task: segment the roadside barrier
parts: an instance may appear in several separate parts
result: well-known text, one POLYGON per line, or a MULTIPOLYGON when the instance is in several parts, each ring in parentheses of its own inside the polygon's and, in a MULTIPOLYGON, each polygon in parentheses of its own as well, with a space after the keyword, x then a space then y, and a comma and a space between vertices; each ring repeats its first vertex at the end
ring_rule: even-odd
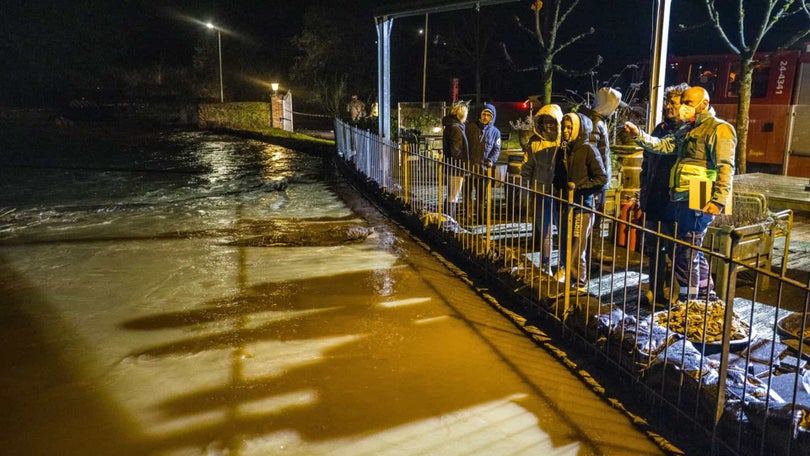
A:
POLYGON ((541 188, 512 173, 503 177, 486 168, 443 158, 432 151, 414 152, 409 147, 335 120, 337 154, 387 196, 401 202, 408 212, 499 281, 509 284, 524 302, 552 319, 569 335, 591 349, 618 372, 633 379, 654 412, 667 413, 688 432, 699 431, 711 442, 711 454, 807 454, 810 449, 810 331, 810 274, 790 270, 789 249, 793 212, 769 213, 760 194, 734 191, 734 209, 756 208, 753 220, 740 221, 718 216, 700 247, 676 236, 666 235, 660 223, 654 231, 630 205, 622 205, 620 215, 599 212, 574 199, 574 188, 541 188), (678 302, 679 286, 673 264, 680 251, 692 259, 689 275, 699 267, 698 255, 706 258, 713 280, 717 294, 678 302), (622 229, 606 230, 592 230, 595 218, 622 229))

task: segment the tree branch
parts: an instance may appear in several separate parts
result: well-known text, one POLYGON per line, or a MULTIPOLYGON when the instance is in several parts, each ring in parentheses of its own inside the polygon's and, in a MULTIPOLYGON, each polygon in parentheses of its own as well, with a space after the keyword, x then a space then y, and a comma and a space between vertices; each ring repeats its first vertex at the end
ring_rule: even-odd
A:
POLYGON ((571 38, 569 41, 561 45, 549 53, 550 56, 554 56, 569 46, 573 44, 581 39, 594 33, 595 30, 592 26, 589 30, 571 38))
POLYGON ((797 42, 805 37, 810 36, 810 28, 805 30, 801 30, 787 40, 783 45, 779 46, 779 50, 784 50, 789 48, 797 42))
POLYGON ((567 69, 557 64, 553 64, 554 71, 572 78, 580 77, 589 75, 593 73, 596 67, 600 66, 603 62, 603 58, 601 55, 597 55, 593 64, 589 69, 581 71, 567 69))
POLYGON ((523 24, 519 17, 515 16, 514 19, 516 24, 518 28, 528 34, 533 38, 537 38, 535 33, 524 25, 523 24))
POLYGON ((540 21, 540 9, 535 9, 535 32, 536 38, 541 47, 545 49, 546 47, 545 39, 542 32, 540 21))
POLYGON ((776 14, 773 14, 774 8, 776 4, 779 0, 770 0, 766 8, 767 12, 763 16, 762 22, 758 31, 754 38, 756 39, 753 48, 754 50, 758 49, 764 36, 768 33, 775 23, 779 21, 782 16, 782 12, 781 8, 776 14))
POLYGON ((568 8, 559 19, 559 24, 561 24, 565 22, 568 16, 577 5, 579 2, 579 0, 572 1, 568 8))
POLYGON ((720 22, 719 15, 714 7, 714 0, 704 0, 710 20, 713 23, 721 38, 733 53, 739 55, 741 52, 737 46, 733 44, 726 34, 720 22))
POLYGON ((518 72, 522 72, 537 71, 542 68, 538 66, 532 67, 519 68, 514 62, 506 47, 505 43, 501 42, 500 45, 502 49, 507 63, 512 70, 518 72))

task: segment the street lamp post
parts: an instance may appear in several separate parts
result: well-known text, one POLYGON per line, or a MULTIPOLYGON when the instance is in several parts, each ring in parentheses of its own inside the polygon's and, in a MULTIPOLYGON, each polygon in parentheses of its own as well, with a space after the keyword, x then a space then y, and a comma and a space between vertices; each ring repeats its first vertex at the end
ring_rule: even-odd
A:
POLYGON ((220 90, 220 99, 221 103, 224 103, 223 74, 222 65, 221 36, 221 30, 210 22, 206 24, 207 28, 211 29, 215 29, 217 33, 218 43, 218 54, 219 68, 220 90))
MULTIPOLYGON (((278 96, 279 83, 275 82, 270 84, 273 94, 271 97, 270 107, 271 117, 271 127, 278 128, 279 123, 283 129, 283 123, 280 119, 281 117, 277 111, 276 105, 278 96), (277 123, 277 115, 279 120, 277 123)), ((283 106, 282 108, 282 114, 283 112, 283 106)))

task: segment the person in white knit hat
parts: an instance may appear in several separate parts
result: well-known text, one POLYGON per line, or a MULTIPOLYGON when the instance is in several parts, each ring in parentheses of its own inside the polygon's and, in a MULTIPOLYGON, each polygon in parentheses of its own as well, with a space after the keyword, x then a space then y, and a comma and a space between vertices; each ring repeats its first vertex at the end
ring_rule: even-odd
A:
MULTIPOLYGON (((606 120, 615 113, 621 104, 622 93, 617 90, 609 87, 602 87, 597 91, 595 106, 591 108, 584 108, 580 110, 589 117, 593 124, 590 141, 598 149, 607 177, 607 181, 595 199, 595 209, 600 212, 605 212, 606 193, 610 186, 612 171, 611 155, 609 143, 610 139, 606 120)), ((607 250, 608 246, 600 242, 595 244, 594 257, 605 262, 609 262, 613 259, 608 254, 603 252, 602 248, 607 250)))

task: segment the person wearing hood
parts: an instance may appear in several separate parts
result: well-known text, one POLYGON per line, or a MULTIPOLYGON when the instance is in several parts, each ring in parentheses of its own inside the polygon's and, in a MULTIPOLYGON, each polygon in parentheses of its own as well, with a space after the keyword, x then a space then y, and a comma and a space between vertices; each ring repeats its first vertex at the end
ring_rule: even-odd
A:
MULTIPOLYGON (((589 142, 595 146, 599 152, 608 177, 608 182, 604 185, 604 190, 608 190, 612 171, 612 165, 610 155, 610 138, 607 126, 607 119, 616 112, 621 103, 622 94, 618 90, 607 87, 602 87, 597 91, 596 98, 596 103, 594 107, 590 109, 583 109, 583 113, 587 114, 593 124, 593 128, 589 142)), ((604 197, 601 195, 597 208, 603 211, 604 203, 604 197)))
MULTIPOLYGON (((677 158, 674 154, 662 155, 644 149, 640 177, 639 206, 645 215, 644 222, 646 228, 673 237, 675 236, 675 214, 670 201, 669 183, 671 171, 677 158)), ((649 237, 644 246, 649 262, 649 282, 648 301, 653 302, 653 290, 657 301, 669 304, 671 295, 668 284, 668 272, 666 255, 672 256, 672 243, 666 240, 649 237)), ((665 88, 664 98, 665 102, 664 120, 655 127, 650 135, 660 138, 677 131, 684 124, 679 115, 680 101, 682 94, 690 86, 684 83, 665 88)))
MULTIPOLYGON (((595 207, 597 211, 604 213, 607 194, 612 176, 612 166, 610 146, 610 137, 607 126, 607 119, 615 113, 621 104, 622 93, 617 90, 609 87, 602 87, 597 91, 595 105, 591 108, 584 108, 580 110, 589 117, 593 124, 590 141, 599 151, 607 176, 607 181, 596 198, 595 207)), ((612 257, 601 249, 605 243, 599 243, 600 248, 595 251, 595 256, 606 262, 612 261, 612 257)))
POLYGON ((556 188, 560 189, 561 196, 566 199, 573 188, 573 199, 576 204, 582 205, 585 209, 574 208, 573 226, 569 227, 567 217, 560 215, 560 254, 559 269, 555 277, 558 281, 570 283, 573 290, 579 294, 587 294, 587 252, 588 242, 593 226, 594 214, 590 209, 594 208, 594 197, 599 194, 607 181, 607 176, 599 152, 595 146, 589 142, 593 126, 590 118, 581 113, 568 113, 563 118, 561 125, 562 140, 561 149, 556 161, 553 181, 556 188), (571 278, 567 280, 565 276, 566 246, 566 237, 569 233, 572 237, 571 268, 571 278))
MULTIPOLYGON (((478 174, 488 175, 500 155, 501 145, 501 132, 495 127, 496 109, 492 104, 485 103, 478 119, 467 126, 466 133, 469 149, 471 171, 478 174)), ((470 185, 464 193, 465 197, 465 205, 472 213, 472 208, 475 207, 476 214, 468 213, 468 222, 485 222, 486 208, 488 203, 486 199, 483 179, 478 179, 477 185, 470 185), (475 206, 473 204, 473 190, 475 194, 475 206)))
MULTIPOLYGON (((465 124, 469 110, 467 102, 457 102, 450 108, 450 112, 442 119, 443 131, 443 155, 445 163, 456 166, 468 167, 470 159, 469 150, 465 129, 465 124)), ((444 213, 455 219, 459 196, 463 185, 463 174, 456 169, 446 165, 447 187, 448 191, 444 209, 444 213)))
POLYGON ((535 195, 534 225, 534 232, 535 246, 541 251, 541 271, 549 273, 549 262, 552 246, 552 226, 556 224, 557 213, 554 201, 550 196, 554 191, 552 187, 556 160, 557 155, 560 149, 561 123, 563 116, 561 108, 555 104, 549 104, 541 107, 533 117, 533 135, 524 147, 527 158, 521 169, 521 176, 526 186, 539 193, 535 195))
MULTIPOLYGON (((709 93, 702 87, 697 86, 685 90, 681 97, 680 118, 686 123, 673 133, 660 138, 649 135, 630 122, 625 122, 625 131, 635 138, 636 143, 644 149, 661 154, 676 154, 677 160, 670 175, 671 198, 676 215, 678 239, 701 247, 709 224, 730 204, 736 145, 736 131, 732 125, 716 117, 714 109, 710 105, 709 93), (709 198, 707 202, 699 201, 701 195, 689 195, 693 179, 698 183, 709 182, 712 188, 705 193, 709 198)), ((675 277, 680 287, 678 300, 684 303, 694 299, 710 300, 714 298, 713 284, 710 274, 708 262, 700 250, 689 248, 676 249, 674 263, 675 277)))

